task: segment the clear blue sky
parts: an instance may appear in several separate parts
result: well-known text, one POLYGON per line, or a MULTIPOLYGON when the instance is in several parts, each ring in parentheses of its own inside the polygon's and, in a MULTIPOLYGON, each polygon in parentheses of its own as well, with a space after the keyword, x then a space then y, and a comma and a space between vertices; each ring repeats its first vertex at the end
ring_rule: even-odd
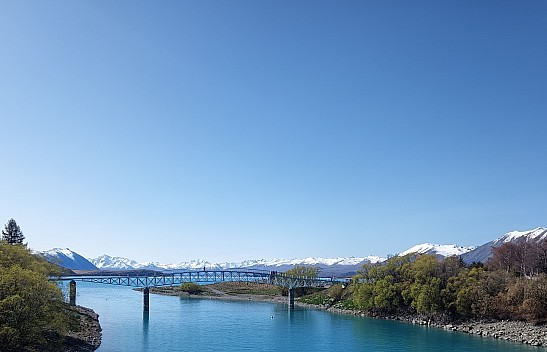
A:
POLYGON ((384 255, 400 252, 419 242, 478 245, 516 229, 523 230, 547 225, 547 1, 517 1, 73 1, 61 1, 1 1, 0 10, 0 222, 15 218, 33 249, 68 247, 89 258, 105 253, 144 261, 177 262, 198 258, 213 261, 280 258, 384 255))

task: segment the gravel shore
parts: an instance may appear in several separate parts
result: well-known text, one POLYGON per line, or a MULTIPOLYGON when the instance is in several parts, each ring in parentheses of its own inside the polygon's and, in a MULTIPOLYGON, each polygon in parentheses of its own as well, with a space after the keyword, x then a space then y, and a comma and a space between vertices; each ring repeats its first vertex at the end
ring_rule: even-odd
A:
MULTIPOLYGON (((540 347, 547 347, 547 325, 537 325, 530 323, 519 321, 477 321, 473 320, 461 322, 436 322, 422 316, 406 315, 389 315, 387 316, 372 316, 375 318, 395 320, 413 324, 429 326, 446 330, 477 335, 488 338, 500 339, 540 347)), ((347 314, 371 317, 363 311, 348 310, 305 304, 300 304, 307 307, 323 309, 332 313, 347 314)))

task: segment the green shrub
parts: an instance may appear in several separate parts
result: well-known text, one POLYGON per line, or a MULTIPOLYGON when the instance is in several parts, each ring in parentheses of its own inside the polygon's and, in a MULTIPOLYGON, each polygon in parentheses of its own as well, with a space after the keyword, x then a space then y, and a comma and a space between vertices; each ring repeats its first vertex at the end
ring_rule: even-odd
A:
POLYGON ((184 292, 186 292, 190 294, 200 294, 206 291, 207 291, 204 287, 198 284, 191 282, 187 283, 182 283, 180 286, 180 290, 184 292))

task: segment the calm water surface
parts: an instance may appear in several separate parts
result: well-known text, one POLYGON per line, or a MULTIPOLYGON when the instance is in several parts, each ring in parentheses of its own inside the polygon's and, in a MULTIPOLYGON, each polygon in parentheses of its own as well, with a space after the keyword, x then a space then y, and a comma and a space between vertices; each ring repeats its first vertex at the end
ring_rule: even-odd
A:
POLYGON ((238 302, 150 295, 150 314, 146 315, 142 313, 143 293, 124 287, 82 283, 78 282, 77 303, 95 310, 100 316, 100 322, 103 329, 103 339, 99 352, 129 351, 133 352, 146 351, 285 351, 343 352, 366 351, 418 351, 422 352, 443 350, 463 352, 470 351, 538 351, 538 348, 502 341, 390 321, 326 313, 318 310, 297 308, 290 312, 286 305, 260 302, 238 302))

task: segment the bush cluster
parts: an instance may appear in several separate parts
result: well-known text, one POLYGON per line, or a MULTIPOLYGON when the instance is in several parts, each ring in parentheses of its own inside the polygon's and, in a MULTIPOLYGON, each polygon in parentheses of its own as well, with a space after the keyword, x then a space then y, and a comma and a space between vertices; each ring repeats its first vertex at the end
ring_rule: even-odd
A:
POLYGON ((192 282, 187 282, 189 283, 182 283, 179 287, 181 291, 196 295, 204 292, 207 291, 204 287, 196 283, 192 282))
MULTIPOLYGON (((435 256, 430 255, 395 257, 391 258, 384 264, 366 264, 354 278, 354 305, 360 309, 381 312, 388 314, 405 312, 410 313, 418 313, 431 316, 440 315, 448 315, 454 318, 483 318, 521 320, 538 323, 547 322, 547 277, 545 272, 533 266, 524 266, 517 263, 511 263, 511 258, 500 258, 507 251, 503 248, 496 252, 491 261, 485 266, 478 264, 466 265, 457 257, 450 257, 440 260, 435 256), (503 263, 502 268, 495 263, 503 263)), ((511 254, 513 259, 519 261, 523 256, 516 255, 512 249, 511 254)))

